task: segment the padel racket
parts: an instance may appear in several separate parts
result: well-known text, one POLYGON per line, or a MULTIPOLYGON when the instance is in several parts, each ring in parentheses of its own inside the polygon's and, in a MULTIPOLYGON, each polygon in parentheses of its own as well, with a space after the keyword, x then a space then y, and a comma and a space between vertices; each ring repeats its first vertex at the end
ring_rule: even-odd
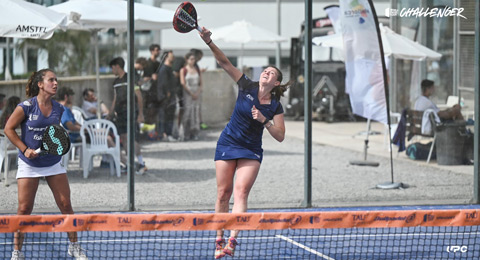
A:
POLYGON ((34 151, 37 153, 44 154, 48 153, 54 155, 58 155, 62 156, 66 154, 69 150, 71 145, 70 139, 67 131, 61 126, 57 124, 52 125, 48 126, 43 135, 41 147, 34 151))
POLYGON ((181 33, 185 33, 189 32, 194 29, 196 29, 201 32, 202 28, 198 25, 197 20, 197 13, 192 3, 185 1, 179 5, 174 15, 173 20, 173 26, 175 30, 181 33))

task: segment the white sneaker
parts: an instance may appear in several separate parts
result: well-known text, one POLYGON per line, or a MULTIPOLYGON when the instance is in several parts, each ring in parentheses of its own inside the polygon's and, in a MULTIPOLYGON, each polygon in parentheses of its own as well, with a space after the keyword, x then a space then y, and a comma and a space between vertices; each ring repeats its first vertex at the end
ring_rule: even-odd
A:
POLYGON ((85 251, 84 249, 80 247, 79 243, 70 243, 68 250, 68 255, 74 257, 75 257, 76 260, 89 260, 84 252, 85 251))
POLYGON ((12 253, 12 255, 11 260, 25 260, 25 256, 24 256, 23 252, 16 250, 15 249, 12 253))
POLYGON ((170 135, 168 136, 167 137, 168 142, 177 142, 177 138, 176 140, 173 136, 170 135))

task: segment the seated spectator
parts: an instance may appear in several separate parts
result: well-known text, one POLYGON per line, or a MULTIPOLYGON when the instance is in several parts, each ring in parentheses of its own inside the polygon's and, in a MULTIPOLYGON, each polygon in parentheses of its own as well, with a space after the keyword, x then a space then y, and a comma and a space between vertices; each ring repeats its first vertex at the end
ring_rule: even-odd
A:
POLYGON ((81 138, 79 133, 81 126, 75 119, 73 114, 71 108, 73 104, 74 96, 74 92, 71 88, 67 87, 60 87, 57 91, 56 98, 57 102, 64 106, 64 111, 61 118, 61 122, 65 129, 67 129, 69 133, 70 140, 72 143, 77 142, 81 142, 81 138))
POLYGON ((12 96, 7 99, 6 104, 0 116, 0 129, 4 129, 5 126, 7 121, 17 106, 21 101, 19 97, 17 96, 12 96))
POLYGON ((5 94, 1 94, 0 92, 0 114, 1 114, 5 106, 6 101, 5 99, 6 95, 5 94))
MULTIPOLYGON (((68 130, 71 142, 81 142, 81 137, 79 133, 82 127, 75 119, 71 110, 73 103, 74 97, 73 99, 74 93, 72 89, 67 87, 60 87, 57 91, 57 101, 64 106, 65 110, 62 115, 61 122, 64 127, 68 130)), ((108 158, 105 158, 105 156, 102 156, 101 165, 99 165, 103 168, 109 167, 109 163, 108 158)), ((113 138, 109 135, 107 140, 109 148, 115 145, 113 138)), ((88 96, 88 92, 94 93, 92 89, 87 89, 83 94, 88 96)), ((121 162, 125 164, 126 162, 126 157, 121 155, 121 162)), ((122 172, 126 172, 126 167, 122 166, 122 172)), ((94 99, 90 98, 86 102, 90 102, 94 99)), ((96 117, 95 113, 92 118, 96 117)), ((96 103, 96 97, 94 98, 96 103)))
MULTIPOLYGON (((87 116, 86 120, 97 118, 97 111, 98 105, 97 98, 92 88, 88 88, 83 91, 83 97, 84 99, 82 105, 82 109, 83 109, 87 116)), ((104 118, 109 115, 109 110, 106 105, 102 102, 100 102, 101 114, 102 118, 104 118)))
MULTIPOLYGON (((3 112, 1 112, 0 119, 0 129, 4 129, 7 121, 17 106, 21 101, 21 99, 17 96, 12 96, 7 99, 6 104, 4 107, 3 112)), ((16 149, 16 146, 11 143, 10 142, 6 150, 12 150, 16 149)))
POLYGON ((442 121, 453 120, 463 120, 463 117, 461 113, 461 107, 457 104, 452 107, 445 110, 441 110, 437 107, 435 103, 429 99, 434 93, 435 89, 434 82, 430 80, 424 79, 421 83, 422 96, 418 97, 415 103, 414 110, 421 111, 425 111, 428 109, 432 109, 438 116, 442 121))

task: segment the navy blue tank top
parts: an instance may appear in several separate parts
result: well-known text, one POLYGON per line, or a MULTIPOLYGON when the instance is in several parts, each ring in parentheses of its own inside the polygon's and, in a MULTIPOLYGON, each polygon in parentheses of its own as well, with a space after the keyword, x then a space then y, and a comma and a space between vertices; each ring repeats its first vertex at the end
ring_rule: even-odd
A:
MULTIPOLYGON (((60 124, 61 117, 64 110, 63 106, 54 100, 52 100, 52 110, 49 116, 44 116, 39 108, 36 96, 19 104, 22 108, 24 112, 25 118, 21 123, 21 139, 30 149, 36 149, 41 146, 44 132, 49 125, 54 124, 60 124)), ((21 151, 19 151, 19 158, 29 165, 36 167, 46 167, 51 166, 59 162, 61 158, 61 156, 49 154, 38 157, 34 159, 29 159, 25 157, 21 151)))
MULTIPOLYGON (((238 95, 233 113, 227 125, 223 131, 223 133, 234 139, 236 143, 250 149, 261 149, 262 143, 262 138, 264 127, 261 122, 253 119, 251 110, 254 105, 267 119, 272 120, 275 115, 284 113, 283 108, 280 102, 272 96, 271 103, 269 104, 260 104, 258 97, 259 83, 251 80, 245 75, 242 75, 238 82, 238 95)), ((218 142, 223 143, 222 134, 218 142)))

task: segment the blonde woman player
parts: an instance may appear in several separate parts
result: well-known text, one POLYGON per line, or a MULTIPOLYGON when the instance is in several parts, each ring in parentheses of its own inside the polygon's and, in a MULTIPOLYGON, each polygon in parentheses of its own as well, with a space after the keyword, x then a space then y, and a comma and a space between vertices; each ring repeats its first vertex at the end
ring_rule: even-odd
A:
MULTIPOLYGON (((254 82, 247 77, 228 60, 224 54, 210 39, 211 32, 204 27, 200 36, 210 48, 219 64, 238 85, 238 96, 235 107, 230 120, 218 139, 215 157, 215 161, 217 185, 217 198, 215 206, 215 212, 229 212, 229 201, 233 191, 234 197, 234 203, 232 213, 246 212, 248 196, 258 174, 263 157, 262 138, 264 129, 280 143, 285 139, 284 111, 279 100, 291 82, 282 85, 283 76, 280 70, 273 66, 268 66, 261 74, 259 82, 254 82), (233 178, 236 174, 235 184, 233 178)), ((238 230, 231 231, 228 241, 223 238, 224 234, 223 230, 217 230, 215 258, 221 258, 227 255, 233 256, 237 242, 238 230)))

